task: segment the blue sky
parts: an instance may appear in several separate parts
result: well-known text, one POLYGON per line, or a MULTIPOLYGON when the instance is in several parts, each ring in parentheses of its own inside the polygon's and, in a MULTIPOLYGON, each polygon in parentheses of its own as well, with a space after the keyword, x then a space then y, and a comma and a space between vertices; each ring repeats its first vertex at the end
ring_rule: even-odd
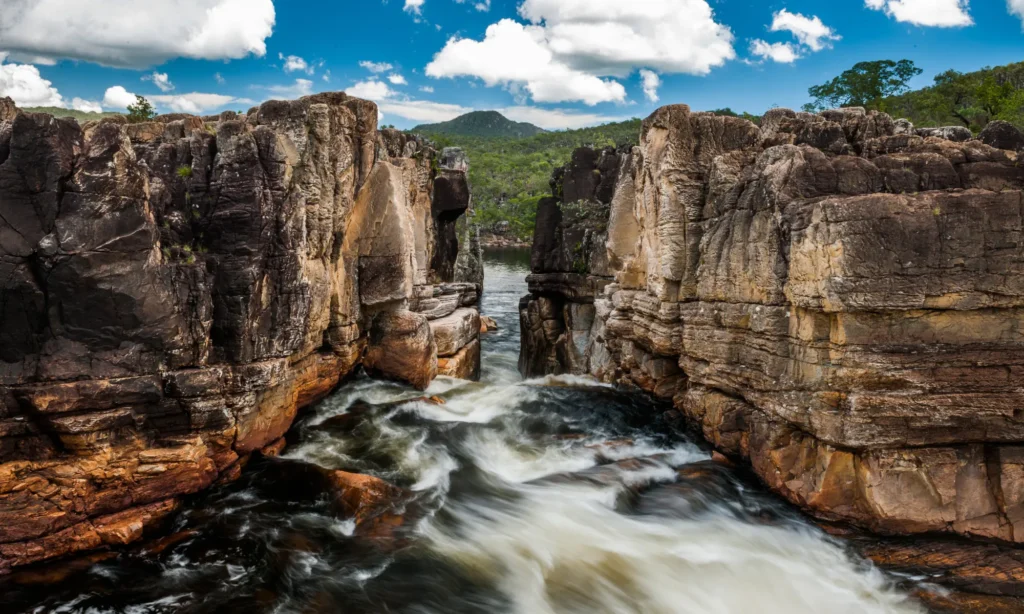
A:
POLYGON ((369 0, 148 0, 0 0, 0 95, 10 95, 22 106, 49 104, 86 109, 118 110, 137 93, 154 100, 160 110, 211 113, 226 109, 243 110, 268 98, 290 98, 317 91, 342 90, 378 101, 385 123, 406 127, 450 118, 468 110, 499 109, 510 117, 555 129, 647 115, 662 104, 683 102, 698 110, 726 107, 758 114, 776 105, 795 108, 807 101, 807 87, 828 80, 860 60, 909 58, 925 71, 912 85, 925 87, 936 73, 952 68, 963 71, 1024 60, 1024 0, 776 0, 369 0))

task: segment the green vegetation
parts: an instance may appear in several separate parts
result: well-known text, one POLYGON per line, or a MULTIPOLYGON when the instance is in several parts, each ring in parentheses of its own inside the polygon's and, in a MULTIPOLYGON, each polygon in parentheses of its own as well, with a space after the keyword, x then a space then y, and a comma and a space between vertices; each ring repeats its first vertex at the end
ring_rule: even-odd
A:
POLYGON ((987 68, 971 73, 962 73, 951 70, 936 76, 934 86, 890 98, 884 101, 884 109, 895 117, 905 117, 920 126, 962 125, 977 133, 992 120, 1005 120, 1024 129, 1024 62, 993 68, 987 68))
POLYGON ((81 123, 88 121, 99 120, 103 118, 118 115, 118 113, 100 113, 80 111, 58 107, 27 107, 21 110, 33 113, 43 113, 51 115, 55 117, 70 117, 75 119, 81 123))
POLYGON ((130 123, 139 123, 148 121, 155 117, 156 113, 150 102, 142 96, 136 95, 136 103, 127 107, 128 113, 127 118, 130 123))
POLYGON ((810 112, 845 106, 859 106, 886 112, 896 118, 906 118, 919 127, 962 125, 977 133, 993 120, 1004 120, 1024 128, 1024 62, 967 73, 950 70, 936 76, 932 86, 916 91, 908 91, 907 81, 922 72, 911 60, 861 62, 828 83, 810 88, 809 93, 815 100, 803 107, 810 112))
POLYGON ((803 106, 805 110, 811 112, 850 106, 858 106, 876 110, 883 110, 885 98, 904 93, 909 89, 908 84, 909 80, 923 72, 912 61, 906 59, 898 61, 886 60, 866 62, 861 62, 827 83, 811 87, 808 91, 814 101, 803 106))
POLYGON ((188 179, 192 177, 193 172, 191 166, 183 165, 177 168, 176 173, 178 177, 184 179, 188 179))
POLYGON ((510 226, 509 233, 523 240, 530 240, 533 234, 538 200, 551 194, 549 182, 554 170, 568 162, 574 149, 583 146, 599 148, 610 146, 637 145, 642 121, 633 119, 628 121, 569 131, 546 132, 526 138, 463 136, 424 130, 414 130, 431 139, 439 147, 457 146, 464 149, 470 160, 470 181, 472 186, 475 215, 474 221, 487 230, 499 222, 508 221, 510 226))
POLYGON ((414 128, 413 132, 492 138, 522 138, 544 133, 543 129, 528 123, 513 122, 496 111, 476 111, 461 116, 447 122, 432 124, 421 125, 414 128))

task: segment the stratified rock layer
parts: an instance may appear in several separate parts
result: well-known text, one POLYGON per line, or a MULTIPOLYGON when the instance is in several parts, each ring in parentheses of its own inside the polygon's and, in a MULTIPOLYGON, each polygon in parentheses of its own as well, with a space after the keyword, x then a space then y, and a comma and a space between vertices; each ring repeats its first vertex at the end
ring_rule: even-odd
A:
MULTIPOLYGON (((641 145, 629 151, 577 151, 570 165, 555 175, 555 198, 543 201, 538 211, 529 296, 523 299, 521 371, 528 376, 554 372, 590 373, 605 381, 633 384, 669 401, 722 452, 745 459, 772 489, 817 516, 892 534, 947 532, 1011 543, 1024 542, 1024 398, 1018 378, 1024 371, 1024 200, 1024 169, 1014 151, 997 149, 959 133, 910 131, 883 114, 850 108, 816 115, 773 109, 759 127, 740 119, 691 112, 685 105, 660 108, 643 123, 641 145)), ((1015 134, 1001 126, 985 136, 989 142, 1015 145, 1015 134)))
MULTIPOLYGON (((322 94, 288 102, 267 102, 243 116, 227 113, 208 123, 194 116, 165 116, 149 123, 127 124, 120 118, 80 126, 73 120, 20 112, 0 99, 0 570, 78 551, 133 541, 173 511, 180 497, 236 475, 253 451, 275 449, 301 408, 325 396, 364 361, 372 372, 425 388, 437 373, 437 353, 430 322, 462 309, 474 310, 480 289, 471 284, 452 284, 458 248, 453 223, 469 204, 465 159, 458 151, 446 152, 447 163, 428 145, 395 131, 378 132, 376 105, 341 94, 322 94), (450 312, 428 303, 436 294, 452 305, 450 312)), ((447 351, 456 353, 478 342, 476 336, 448 340, 447 351)))

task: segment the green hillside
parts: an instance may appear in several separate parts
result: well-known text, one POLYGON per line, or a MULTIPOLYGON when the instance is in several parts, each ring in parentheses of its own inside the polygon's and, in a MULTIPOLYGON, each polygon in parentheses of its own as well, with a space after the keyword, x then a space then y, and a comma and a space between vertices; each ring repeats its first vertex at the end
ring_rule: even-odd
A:
POLYGON ((509 221, 511 232, 521 239, 530 240, 533 234, 537 202, 540 198, 550 195, 549 181, 554 169, 568 163, 573 150, 581 146, 605 147, 638 144, 641 125, 641 119, 633 119, 628 121, 569 131, 547 132, 526 138, 485 138, 477 136, 460 136, 421 130, 413 130, 430 138, 440 147, 457 146, 465 149, 470 161, 470 176, 476 217, 474 221, 486 229, 501 221, 509 221))
POLYGON ((414 132, 490 138, 522 138, 544 133, 543 129, 528 123, 511 121, 496 111, 475 111, 443 123, 421 125, 414 128, 414 132))
POLYGON ((58 117, 71 117, 81 122, 96 120, 111 116, 118 115, 118 113, 102 113, 86 112, 58 107, 28 107, 21 110, 36 113, 46 113, 58 117))

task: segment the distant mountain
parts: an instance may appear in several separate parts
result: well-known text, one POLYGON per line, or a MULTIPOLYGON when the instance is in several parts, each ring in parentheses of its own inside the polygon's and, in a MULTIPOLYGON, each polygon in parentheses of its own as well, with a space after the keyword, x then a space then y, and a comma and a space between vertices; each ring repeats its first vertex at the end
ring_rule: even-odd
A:
POLYGON ((499 137, 512 138, 524 138, 547 132, 543 129, 528 123, 512 121, 496 111, 476 111, 461 116, 449 121, 435 124, 426 124, 415 127, 412 131, 433 134, 437 134, 491 138, 499 137))
POLYGON ((20 109, 26 112, 39 113, 44 113, 52 115, 55 117, 71 117, 81 122, 97 120, 119 114, 106 112, 102 113, 78 111, 59 107, 28 107, 20 109))

